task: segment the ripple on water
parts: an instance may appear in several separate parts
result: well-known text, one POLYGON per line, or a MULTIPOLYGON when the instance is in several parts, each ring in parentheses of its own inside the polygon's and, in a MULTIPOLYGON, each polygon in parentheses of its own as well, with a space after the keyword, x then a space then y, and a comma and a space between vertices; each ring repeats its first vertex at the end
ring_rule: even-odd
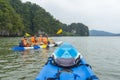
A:
MULTIPOLYGON (((96 74, 100 79, 101 80, 120 80, 120 59, 120 39, 118 36, 117 38, 111 37, 61 37, 54 37, 53 39, 57 41, 63 40, 61 41, 69 42, 75 46, 83 55, 88 63, 89 64, 93 67, 92 68, 96 74), (79 40, 79 44, 78 42, 79 40)), ((4 39, 0 39, 0 41, 2 40, 2 43, 0 43, 0 51, 0 80, 35 80, 35 78, 43 66, 46 62, 47 61, 47 57, 49 57, 54 50, 56 48, 50 48, 47 52, 47 50, 38 49, 40 50, 33 50, 26 52, 14 52, 10 50, 9 49, 19 43, 20 38, 4 38, 4 39)))

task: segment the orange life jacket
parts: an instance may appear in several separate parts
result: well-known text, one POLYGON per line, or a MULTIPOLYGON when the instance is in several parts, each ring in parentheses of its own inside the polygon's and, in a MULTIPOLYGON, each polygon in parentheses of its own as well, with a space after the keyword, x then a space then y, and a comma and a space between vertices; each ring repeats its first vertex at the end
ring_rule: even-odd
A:
POLYGON ((31 37, 31 42, 34 43, 36 42, 35 37, 31 37))
POLYGON ((38 42, 43 42, 43 37, 39 37, 38 40, 38 42))
POLYGON ((48 39, 45 37, 43 37, 43 42, 44 44, 48 44, 48 39))

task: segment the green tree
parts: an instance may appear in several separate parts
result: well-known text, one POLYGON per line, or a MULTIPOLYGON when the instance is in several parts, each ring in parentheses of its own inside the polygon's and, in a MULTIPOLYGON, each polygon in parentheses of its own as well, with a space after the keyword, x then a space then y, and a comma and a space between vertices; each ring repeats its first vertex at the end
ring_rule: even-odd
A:
POLYGON ((73 33, 79 36, 89 36, 89 31, 88 27, 81 23, 73 23, 67 27, 69 27, 69 32, 73 33))
POLYGON ((35 4, 30 2, 22 3, 21 0, 0 0, 0 35, 7 36, 11 36, 20 35, 18 36, 24 35, 25 32, 27 32, 31 34, 35 34, 39 32, 40 31, 45 32, 43 33, 47 33, 51 35, 55 35, 57 31, 61 28, 63 29, 63 31, 62 35, 71 35, 88 36, 89 34, 89 32, 88 27, 81 23, 72 23, 71 25, 67 25, 62 23, 58 20, 53 17, 50 13, 46 11, 41 7, 35 4))
POLYGON ((24 25, 22 23, 22 19, 20 17, 14 10, 11 6, 8 1, 4 0, 0 0, 0 28, 1 26, 0 31, 0 35, 5 36, 10 36, 11 35, 12 36, 17 35, 21 35, 23 31, 22 30, 24 29, 24 25))

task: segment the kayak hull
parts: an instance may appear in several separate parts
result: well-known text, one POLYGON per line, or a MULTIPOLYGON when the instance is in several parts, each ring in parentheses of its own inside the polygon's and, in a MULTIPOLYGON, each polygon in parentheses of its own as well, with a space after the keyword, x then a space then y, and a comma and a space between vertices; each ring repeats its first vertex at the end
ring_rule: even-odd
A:
MULTIPOLYGON (((37 46, 26 47, 22 47, 16 46, 11 49, 14 51, 22 51, 26 50, 35 49, 46 48, 47 45, 35 45, 37 46)), ((61 42, 63 41, 59 41, 54 44, 49 44, 48 47, 53 47, 58 46, 63 43, 61 42)))
POLYGON ((22 47, 16 46, 11 49, 14 51, 21 51, 33 49, 40 49, 41 47, 42 46, 38 46, 26 47, 22 47))

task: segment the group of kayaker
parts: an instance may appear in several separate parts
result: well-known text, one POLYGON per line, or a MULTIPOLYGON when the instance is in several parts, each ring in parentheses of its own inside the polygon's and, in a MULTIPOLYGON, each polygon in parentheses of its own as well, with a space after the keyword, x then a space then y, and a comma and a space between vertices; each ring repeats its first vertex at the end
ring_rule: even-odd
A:
POLYGON ((19 46, 24 47, 28 47, 38 45, 43 45, 43 44, 47 45, 51 43, 49 42, 54 43, 53 39, 52 42, 49 38, 48 40, 48 35, 46 33, 43 37, 43 35, 39 35, 39 37, 36 37, 36 35, 31 36, 30 38, 24 37, 22 38, 20 43, 19 46))

